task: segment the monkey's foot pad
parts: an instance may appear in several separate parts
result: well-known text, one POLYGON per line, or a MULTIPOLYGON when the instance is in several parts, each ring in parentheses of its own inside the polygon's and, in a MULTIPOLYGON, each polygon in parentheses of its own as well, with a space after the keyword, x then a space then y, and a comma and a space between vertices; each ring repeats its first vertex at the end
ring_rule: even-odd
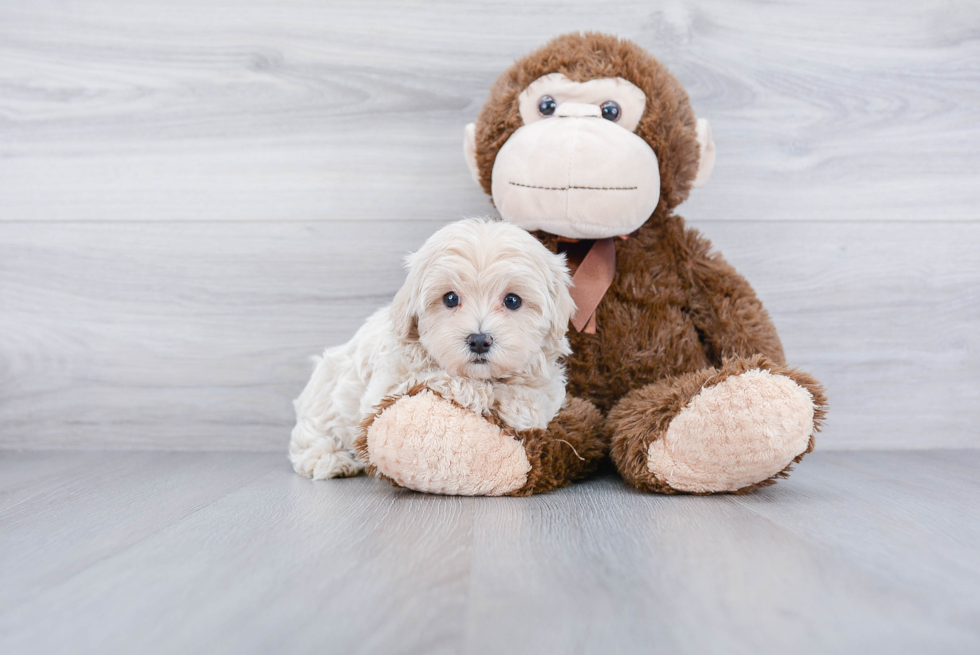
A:
POLYGON ((807 450, 814 427, 814 402, 811 393, 788 377, 756 369, 729 378, 713 387, 703 389, 672 421, 664 437, 651 443, 648 452, 648 470, 675 489, 697 493, 735 491, 763 481, 782 471, 798 456, 807 450))
POLYGON ((370 462, 378 471, 404 487, 423 492, 450 495, 477 495, 500 496, 520 488, 526 483, 531 467, 522 444, 485 419, 440 397, 427 389, 417 394, 401 398, 376 417, 368 429, 366 442, 370 462))

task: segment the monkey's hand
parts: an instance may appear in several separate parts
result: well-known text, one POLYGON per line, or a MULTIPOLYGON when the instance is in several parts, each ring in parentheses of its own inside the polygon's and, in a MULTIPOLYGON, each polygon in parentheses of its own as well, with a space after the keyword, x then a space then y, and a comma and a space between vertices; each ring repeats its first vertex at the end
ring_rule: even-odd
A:
POLYGON ((572 399, 545 429, 512 430, 495 417, 484 417, 443 398, 429 388, 419 387, 400 397, 389 399, 365 423, 355 447, 368 472, 400 486, 423 492, 451 495, 529 495, 561 487, 592 472, 608 450, 601 428, 603 421, 600 412, 588 401, 572 399))

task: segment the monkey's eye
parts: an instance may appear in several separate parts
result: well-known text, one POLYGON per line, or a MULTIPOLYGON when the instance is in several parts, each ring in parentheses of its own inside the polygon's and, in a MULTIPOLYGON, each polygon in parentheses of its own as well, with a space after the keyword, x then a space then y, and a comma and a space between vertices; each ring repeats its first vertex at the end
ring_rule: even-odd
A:
POLYGON ((516 294, 511 293, 504 296, 503 302, 506 308, 510 310, 515 310, 519 309, 522 305, 522 299, 516 294))
POLYGON ((454 292, 447 292, 443 297, 443 304, 448 308, 453 308, 459 305, 460 299, 458 295, 454 292))
POLYGON ((557 105, 556 101, 550 96, 545 96, 541 97, 538 103, 538 109, 540 114, 545 117, 552 116, 555 112, 557 105))
POLYGON ((614 122, 619 120, 621 113, 620 107, 615 101, 606 101, 600 106, 602 115, 603 118, 614 122))

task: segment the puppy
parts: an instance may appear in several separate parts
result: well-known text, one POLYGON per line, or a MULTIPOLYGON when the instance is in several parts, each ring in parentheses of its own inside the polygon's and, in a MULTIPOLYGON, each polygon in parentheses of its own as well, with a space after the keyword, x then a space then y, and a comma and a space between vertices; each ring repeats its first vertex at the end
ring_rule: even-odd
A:
POLYGON ((565 333, 575 306, 568 292, 570 280, 563 256, 550 253, 534 236, 511 224, 487 219, 467 219, 442 227, 418 251, 407 258, 408 277, 391 304, 372 315, 348 343, 325 350, 302 394, 294 402, 297 418, 288 452, 295 471, 314 480, 355 475, 364 468, 352 449, 361 424, 384 398, 401 395, 419 383, 482 416, 492 412, 513 429, 544 428, 564 405, 566 379, 562 358, 571 352, 565 333))

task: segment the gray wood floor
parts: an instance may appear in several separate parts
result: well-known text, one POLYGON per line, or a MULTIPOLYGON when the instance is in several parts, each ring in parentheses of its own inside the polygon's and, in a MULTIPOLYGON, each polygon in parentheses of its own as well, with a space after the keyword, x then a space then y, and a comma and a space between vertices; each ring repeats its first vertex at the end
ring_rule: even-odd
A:
POLYGON ((900 452, 816 452, 787 482, 747 497, 662 497, 636 493, 611 474, 552 494, 523 499, 436 497, 400 490, 366 477, 313 484, 293 474, 281 453, 1 452, 0 464, 0 652, 7 653, 784 653, 977 653, 980 649, 980 450, 900 452))

